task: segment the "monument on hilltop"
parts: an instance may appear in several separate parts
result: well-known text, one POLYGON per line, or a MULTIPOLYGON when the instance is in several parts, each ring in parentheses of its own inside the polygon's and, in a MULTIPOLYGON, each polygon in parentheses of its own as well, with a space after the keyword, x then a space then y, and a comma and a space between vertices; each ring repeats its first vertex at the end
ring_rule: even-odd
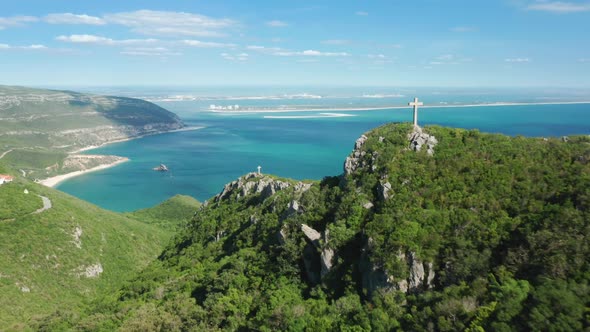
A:
POLYGON ((419 102, 417 97, 415 97, 413 102, 408 103, 409 106, 413 106, 413 122, 414 126, 418 127, 418 108, 419 106, 423 106, 423 102, 419 102))

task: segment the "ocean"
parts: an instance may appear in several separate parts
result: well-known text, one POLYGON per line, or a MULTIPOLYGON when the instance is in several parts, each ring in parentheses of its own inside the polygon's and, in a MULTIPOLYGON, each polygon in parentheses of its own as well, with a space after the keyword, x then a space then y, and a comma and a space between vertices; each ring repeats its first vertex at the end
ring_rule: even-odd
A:
MULTIPOLYGON (((180 115, 187 125, 204 127, 198 130, 162 134, 110 145, 86 152, 94 154, 109 154, 129 157, 130 161, 115 167, 70 179, 58 185, 58 189, 113 211, 130 211, 152 206, 176 194, 190 195, 203 202, 222 190, 224 184, 261 166, 262 172, 290 178, 319 180, 325 176, 342 174, 342 164, 360 135, 370 129, 391 122, 408 122, 412 120, 412 108, 395 108, 352 112, 351 108, 401 106, 412 100, 414 91, 373 90, 340 96, 297 92, 296 94, 270 94, 266 91, 249 91, 236 97, 229 94, 178 94, 149 92, 139 96, 153 101, 165 108, 180 115), (210 112, 210 105, 223 108, 239 105, 240 109, 254 108, 261 112, 210 112), (171 171, 164 173, 152 171, 161 163, 167 164, 171 171), (285 112, 285 108, 298 108, 285 112), (282 112, 270 112, 281 108, 282 112)), ((560 92, 548 96, 546 91, 529 92, 520 94, 503 91, 488 93, 471 91, 458 93, 442 92, 432 89, 430 93, 422 93, 426 105, 430 107, 419 110, 419 122, 421 126, 436 125, 474 129, 484 132, 541 137, 590 134, 590 104, 559 104, 456 107, 463 104, 499 103, 503 102, 552 103, 584 100, 585 94, 564 95, 560 92)))

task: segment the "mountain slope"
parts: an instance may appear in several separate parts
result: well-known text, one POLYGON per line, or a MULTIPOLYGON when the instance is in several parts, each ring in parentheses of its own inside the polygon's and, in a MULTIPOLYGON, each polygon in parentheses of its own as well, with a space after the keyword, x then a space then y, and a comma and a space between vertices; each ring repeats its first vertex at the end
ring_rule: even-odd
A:
POLYGON ((71 314, 60 313, 39 322, 39 327, 69 326, 74 329, 169 330, 307 330, 320 331, 353 330, 478 331, 485 330, 581 330, 589 327, 590 233, 590 138, 570 137, 568 141, 502 136, 451 128, 427 127, 423 132, 403 123, 374 129, 357 140, 353 153, 347 158, 342 177, 327 177, 320 182, 306 183, 251 173, 225 186, 221 193, 207 202, 158 259, 112 296, 104 299, 82 313, 81 319, 71 319, 71 314))
POLYGON ((178 129, 185 126, 175 114, 147 101, 130 98, 92 95, 68 91, 50 90, 8 86, 0 86, 0 156, 16 170, 22 169, 31 178, 41 178, 60 173, 63 167, 67 168, 66 153, 119 140, 178 129))
POLYGON ((63 310, 82 307, 85 302, 99 294, 116 290, 123 282, 157 256, 170 236, 167 232, 113 212, 107 211, 58 191, 21 179, 17 179, 12 183, 0 185, 0 294, 0 330, 26 330, 33 318, 46 315, 58 309, 63 310), (45 198, 49 203, 49 208, 43 211, 44 202, 45 198))
POLYGON ((126 216, 167 230, 174 231, 186 225, 192 218, 201 205, 199 201, 189 196, 183 195, 176 195, 154 207, 143 209, 125 214, 126 216))

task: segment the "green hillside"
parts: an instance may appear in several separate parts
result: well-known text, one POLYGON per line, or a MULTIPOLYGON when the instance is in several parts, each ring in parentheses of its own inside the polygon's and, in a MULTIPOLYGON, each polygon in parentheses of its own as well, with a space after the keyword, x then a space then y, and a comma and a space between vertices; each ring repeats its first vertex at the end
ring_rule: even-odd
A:
POLYGON ((186 225, 192 218, 201 205, 197 200, 189 196, 181 195, 177 195, 156 206, 136 211, 130 213, 126 213, 127 216, 158 227, 166 230, 175 231, 186 225))
POLYGON ((100 294, 111 292, 118 288, 137 271, 144 267, 160 253, 170 234, 160 229, 100 208, 55 190, 38 185, 24 179, 19 179, 0 186, 0 330, 27 330, 30 322, 58 310, 79 310, 86 302, 100 294), (40 196, 47 198, 52 206, 48 210, 36 213, 44 205, 40 196))
POLYGON ((356 141, 354 152, 346 159, 344 175, 309 184, 251 173, 225 186, 221 193, 207 202, 160 256, 116 293, 102 299, 83 311, 61 312, 40 321, 38 327, 52 329, 68 327, 77 330, 170 331, 262 330, 317 331, 476 331, 491 330, 578 331, 590 328, 590 138, 570 137, 568 141, 504 136, 451 128, 431 127, 415 133, 409 124, 378 127, 356 141))
POLYGON ((6 160, 6 164, 15 170, 24 172, 29 179, 46 177, 66 172, 62 168, 67 153, 91 146, 95 146, 119 140, 178 129, 184 126, 178 116, 150 102, 131 98, 93 95, 68 91, 50 90, 0 85, 0 158, 6 160))

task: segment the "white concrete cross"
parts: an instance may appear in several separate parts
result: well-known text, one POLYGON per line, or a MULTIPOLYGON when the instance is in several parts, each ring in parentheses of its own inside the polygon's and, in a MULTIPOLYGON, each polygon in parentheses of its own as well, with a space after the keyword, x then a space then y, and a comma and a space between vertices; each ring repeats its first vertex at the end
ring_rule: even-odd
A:
POLYGON ((261 168, 263 167, 259 166, 257 167, 258 169, 258 174, 261 175, 261 168))
POLYGON ((419 102, 417 97, 415 97, 413 102, 408 103, 409 106, 413 106, 414 110, 413 116, 413 120, 414 126, 418 126, 418 108, 419 106, 423 106, 423 102, 419 102))

